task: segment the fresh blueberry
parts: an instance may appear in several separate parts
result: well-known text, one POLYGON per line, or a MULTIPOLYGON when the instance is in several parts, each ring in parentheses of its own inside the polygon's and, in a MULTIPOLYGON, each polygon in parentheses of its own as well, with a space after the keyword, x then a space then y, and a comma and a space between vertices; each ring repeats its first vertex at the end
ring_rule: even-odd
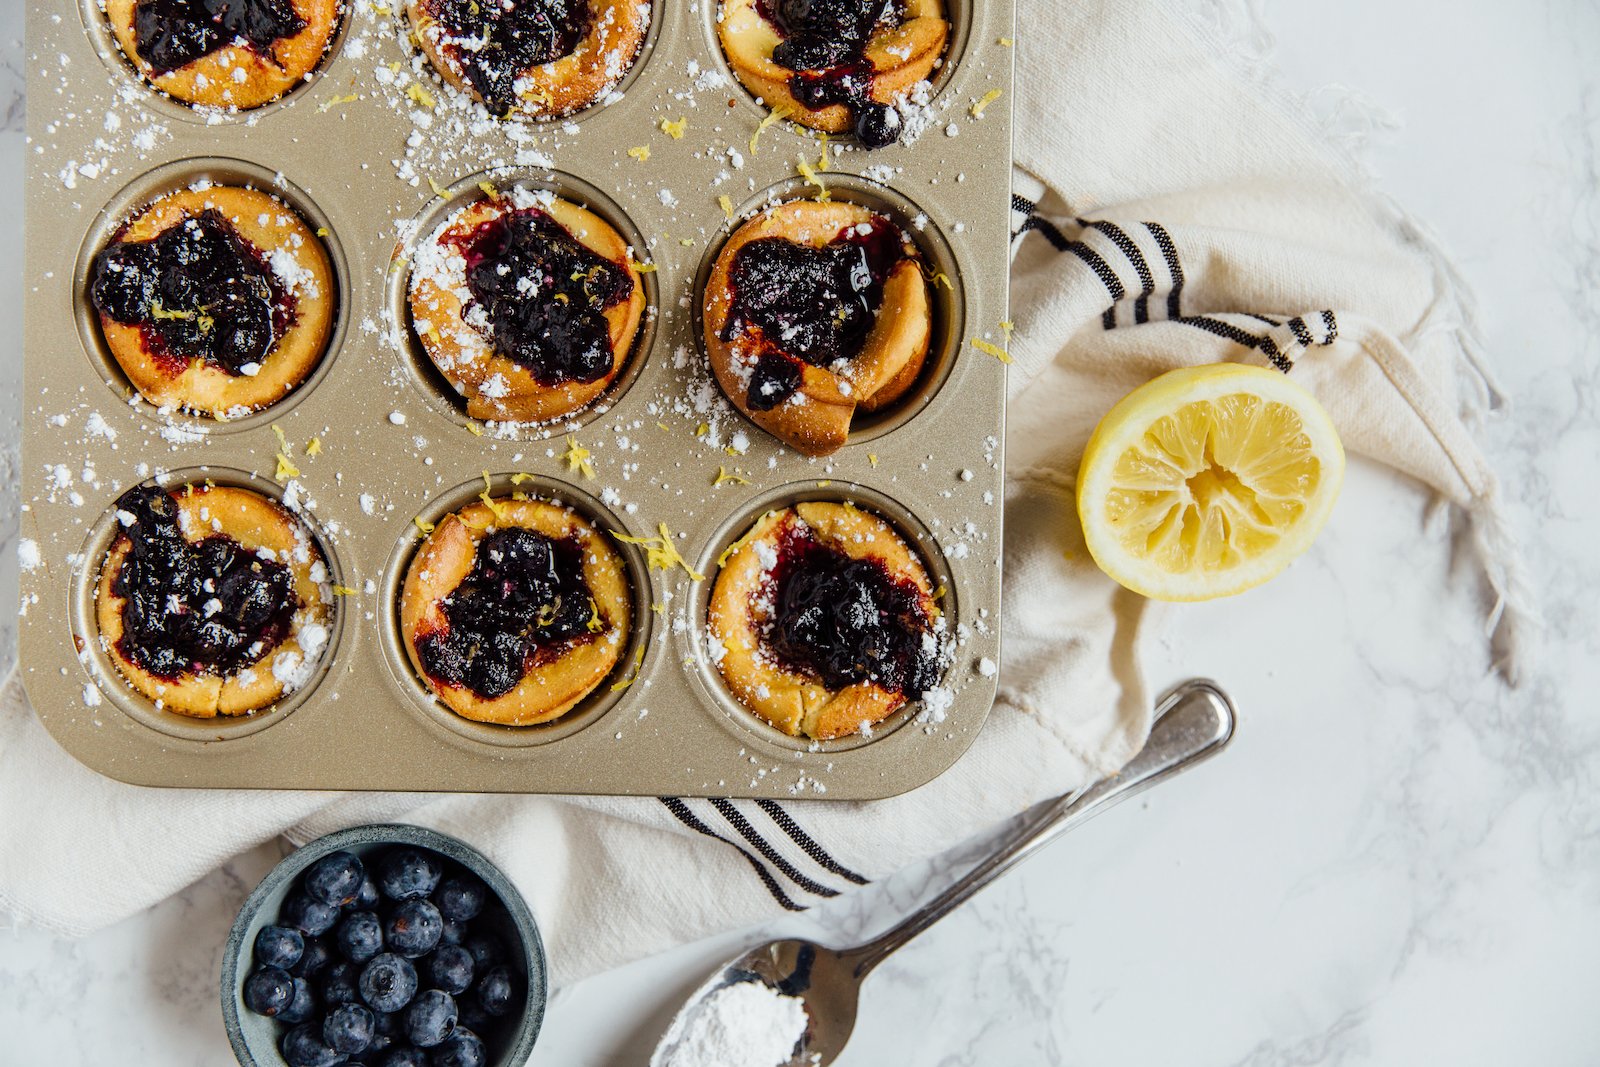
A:
POLYGON ((485 972, 478 982, 476 992, 478 1001, 486 1012, 495 1017, 505 1016, 512 1008, 514 997, 514 982, 510 969, 502 965, 494 967, 485 972))
POLYGON ((367 1051, 369 1058, 391 1049, 402 1036, 402 1022, 400 1014, 396 1012, 374 1012, 374 1024, 373 1035, 367 1051))
POLYGON ((321 938, 306 939, 304 950, 299 960, 288 970, 296 977, 312 978, 334 961, 333 951, 325 939, 321 938))
POLYGON ((440 990, 428 990, 418 995, 406 1011, 403 1022, 405 1035, 412 1043, 420 1048, 430 1048, 441 1043, 453 1033, 458 1021, 458 1011, 454 998, 440 990))
POLYGON ((301 977, 293 977, 293 996, 290 1006, 280 1011, 277 1018, 286 1024, 297 1025, 309 1021, 316 1012, 318 1007, 317 1000, 308 981, 301 977))
POLYGON ((433 1049, 431 1059, 432 1067, 484 1067, 487 1061, 487 1054, 484 1043, 472 1030, 458 1026, 450 1038, 433 1049))
POLYGON ((338 907, 355 899, 365 875, 361 861, 348 852, 338 851, 325 856, 312 863, 305 872, 303 885, 306 895, 326 905, 338 907))
POLYGON ((283 923, 298 929, 308 936, 321 935, 333 927, 339 916, 339 909, 322 903, 305 895, 296 895, 288 900, 283 907, 280 916, 283 923))
POLYGON ((458 946, 442 945, 426 958, 424 969, 427 977, 432 986, 454 995, 462 993, 471 986, 475 971, 474 959, 467 950, 458 946))
POLYGON ((248 1009, 260 1015, 271 1017, 279 1016, 285 1009, 289 1008, 294 998, 294 980, 287 972, 279 968, 268 966, 257 970, 247 978, 243 988, 243 1002, 248 1009))
POLYGON ((304 937, 299 930, 289 926, 269 925, 261 928, 254 942, 254 954, 256 962, 262 966, 287 969, 299 961, 304 949, 304 937))
POLYGON ((424 898, 431 895, 439 883, 442 873, 439 862, 431 855, 415 848, 402 848, 389 853, 379 866, 377 884, 382 893, 391 899, 399 901, 424 898))
POLYGON ((469 933, 469 927, 467 923, 443 918, 440 944, 445 945, 462 945, 469 933))
POLYGON ((381 898, 378 888, 372 877, 368 874, 363 880, 354 898, 347 906, 355 910, 374 910, 380 902, 381 898))
POLYGON ((329 1009, 345 1004, 356 1003, 361 1000, 358 985, 360 970, 358 965, 347 962, 340 962, 325 969, 319 977, 319 981, 322 1003, 329 1009))
POLYGON ((379 1012, 395 1012, 406 1006, 416 994, 418 981, 415 969, 408 959, 389 953, 383 953, 369 962, 362 971, 358 983, 362 998, 369 1007, 379 1012))
POLYGON ((377 1062, 376 1067, 430 1067, 428 1054, 419 1049, 407 1046, 391 1050, 377 1062))
POLYGON ((869 149, 887 146, 898 140, 903 130, 903 118, 894 106, 874 103, 868 103, 859 107, 855 122, 855 131, 862 144, 869 149))
POLYGON ((355 1055, 367 1050, 373 1036, 375 1022, 373 1014, 366 1006, 351 1003, 339 1006, 329 1013, 323 1021, 322 1034, 324 1042, 336 1051, 345 1055, 355 1055))
POLYGON ((424 900, 408 900, 401 903, 390 913, 384 928, 384 941, 390 951, 413 959, 432 951, 439 943, 442 932, 442 921, 438 910, 431 902, 424 900))
POLYGON ((466 874, 459 874, 443 879, 434 896, 434 900, 443 918, 464 922, 475 918, 482 910, 487 898, 487 889, 478 878, 466 874))
POLYGON ((481 931, 477 931, 469 934, 462 945, 472 954, 477 970, 481 973, 506 960, 505 948, 498 938, 481 931))
POLYGON ((346 913, 334 930, 333 941, 340 954, 354 963, 364 963, 376 956, 383 948, 383 933, 382 924, 375 913, 368 911, 354 911, 346 913))
POLYGON ((329 1047, 322 1039, 320 1027, 308 1023, 297 1027, 285 1033, 280 1048, 289 1067, 334 1067, 345 1059, 344 1055, 329 1047))

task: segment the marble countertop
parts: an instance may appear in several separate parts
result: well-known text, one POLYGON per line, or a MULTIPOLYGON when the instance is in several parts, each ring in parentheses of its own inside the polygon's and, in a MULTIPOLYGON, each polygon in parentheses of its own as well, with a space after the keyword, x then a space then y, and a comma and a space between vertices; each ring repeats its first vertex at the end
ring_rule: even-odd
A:
MULTIPOLYGON (((991 889, 891 960, 868 984, 860 1025, 842 1064, 1154 1063, 1224 1065, 1593 1063, 1600 1038, 1594 979, 1600 943, 1600 724, 1577 695, 1599 679, 1600 503, 1593 490, 1600 426, 1600 12, 1581 0, 1458 4, 1444 22, 1425 3, 1277 1, 1262 12, 1290 85, 1307 91, 1337 81, 1397 119, 1369 152, 1384 187, 1432 223, 1480 295, 1487 345, 1512 408, 1481 430, 1511 500, 1547 625, 1528 679, 1512 692, 1490 677, 1480 625, 1482 595, 1469 564, 1448 558, 1445 532, 1420 533, 1426 503, 1415 489, 1362 464, 1351 469, 1339 512, 1310 555, 1273 584, 1236 600, 1184 608, 1152 665, 1157 683, 1205 673, 1224 683, 1243 711, 1238 739, 1222 758, 1096 820, 991 889)), ((78 942, 27 930, 0 930, 0 1062, 213 1065, 231 1062, 215 998, 218 953, 235 908, 278 854, 267 847, 241 857, 153 910, 78 942)), ((641 1062, 679 1000, 710 966, 757 936, 749 931, 680 949, 560 991, 532 1063, 570 1067, 641 1062)), ((797 921, 838 933, 886 924, 959 859, 948 857, 797 921)), ((21 189, 20 48, 0 46, 0 189, 21 189)), ((7 450, 0 479, 0 603, 14 603, 15 453, 7 450)), ((20 352, 0 350, 3 437, 15 442, 20 352)), ((0 266, 0 307, 16 312, 16 258, 0 266)), ((0 246, 19 245, 19 212, 0 215, 0 246)), ((7 620, 0 641, 9 660, 14 625, 7 620)))

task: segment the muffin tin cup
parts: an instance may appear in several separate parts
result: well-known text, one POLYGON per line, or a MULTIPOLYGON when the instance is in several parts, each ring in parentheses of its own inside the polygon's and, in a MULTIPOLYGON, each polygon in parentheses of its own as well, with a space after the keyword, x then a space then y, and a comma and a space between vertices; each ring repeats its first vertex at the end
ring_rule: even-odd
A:
POLYGON ((311 197, 284 174, 247 161, 223 157, 200 157, 175 161, 142 174, 116 193, 95 216, 84 235, 72 271, 73 313, 84 352, 111 392, 158 429, 180 425, 197 434, 228 433, 265 429, 284 416, 325 378, 344 342, 350 304, 348 267, 342 246, 326 215, 311 197), (296 387, 267 407, 239 417, 223 420, 180 410, 159 409, 139 394, 107 345, 98 313, 89 298, 94 260, 127 221, 163 197, 205 181, 217 185, 247 187, 273 196, 294 212, 319 236, 327 253, 336 284, 333 323, 320 360, 296 387))
MULTIPOLYGON (((98 591, 104 562, 120 531, 113 501, 91 529, 76 559, 80 560, 71 580, 68 606, 73 646, 80 650, 79 662, 90 677, 85 683, 86 703, 100 698, 142 726, 178 741, 199 745, 203 750, 214 743, 252 736, 284 721, 295 710, 312 698, 348 640, 348 615, 337 596, 330 603, 329 640, 306 684, 262 709, 248 715, 199 718, 166 711, 126 682, 100 638, 96 614, 98 591)), ((149 482, 175 492, 190 484, 213 484, 247 489, 282 505, 282 487, 255 474, 227 468, 203 467, 169 472, 149 482)), ((313 516, 302 511, 294 514, 320 551, 328 573, 328 585, 341 585, 354 580, 345 570, 313 516)))
POLYGON ((465 110, 424 70, 413 95, 379 72, 409 72, 416 57, 391 9, 354 4, 321 74, 281 102, 215 121, 143 88, 62 0, 29 9, 30 51, 44 59, 30 67, 23 457, 21 676, 44 725, 69 753, 99 772, 142 785, 871 799, 908 791, 952 766, 976 737, 992 705, 999 648, 1005 366, 969 341, 1003 342, 1009 250, 1010 115, 1012 3, 952 2, 953 40, 935 100, 940 122, 913 145, 834 151, 821 170, 822 137, 765 117, 730 78, 701 4, 656 0, 651 33, 620 98, 556 122, 495 122, 465 110), (172 485, 201 476, 293 497, 313 525, 336 583, 338 624, 318 681, 264 712, 240 719, 190 720, 149 707, 97 650, 92 586, 114 531, 105 518, 120 492, 151 477, 172 485), (704 654, 705 609, 721 550, 766 508, 801 499, 849 499, 891 521, 928 565, 957 642, 944 681, 954 700, 938 714, 915 702, 865 735, 816 744, 783 736, 737 704, 704 654), (737 222, 774 200, 816 194, 819 181, 830 196, 889 215, 918 245, 931 276, 936 338, 923 377, 909 396, 883 413, 859 419, 847 445, 829 458, 807 459, 756 427, 722 399, 705 358, 699 322, 700 282, 737 222), (322 230, 338 282, 338 319, 322 362, 294 391, 260 412, 224 423, 133 402, 86 299, 93 253, 140 206, 199 177, 273 192, 322 230), (635 244, 650 308, 620 381, 594 405, 552 426, 487 425, 468 418, 408 333, 407 251, 483 182, 542 186, 596 211, 635 244), (466 721, 441 706, 417 675, 398 636, 397 594, 426 523, 476 497, 489 487, 560 500, 635 543, 617 542, 632 585, 636 625, 620 665, 575 711, 545 727, 502 727, 466 721), (663 526, 681 563, 660 552, 663 526))

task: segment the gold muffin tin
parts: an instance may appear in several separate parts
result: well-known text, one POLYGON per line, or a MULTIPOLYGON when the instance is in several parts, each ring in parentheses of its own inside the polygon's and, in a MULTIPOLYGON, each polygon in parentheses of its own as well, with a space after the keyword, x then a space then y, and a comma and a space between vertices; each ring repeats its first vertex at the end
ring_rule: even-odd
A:
POLYGON ((828 141, 768 116, 729 72, 715 38, 715 0, 655 0, 651 31, 618 100, 559 121, 514 125, 468 119, 421 67, 394 10, 358 0, 317 77, 281 101, 239 115, 203 115, 152 91, 118 54, 95 0, 53 0, 30 8, 21 671, 36 711, 57 742, 92 769, 127 782, 162 786, 483 791, 868 799, 900 794, 941 774, 971 745, 993 702, 999 639, 1004 367, 1000 360, 1007 306, 1013 3, 951 0, 952 41, 928 111, 937 118, 912 145, 829 152, 828 141), (817 195, 818 188, 890 215, 920 246, 933 281, 936 333, 922 381, 893 409, 857 420, 849 445, 828 459, 805 459, 721 404, 699 340, 698 289, 731 228, 772 199, 817 195), (124 684, 96 639, 93 584, 116 529, 112 504, 124 489, 149 478, 171 487, 205 479, 292 500, 323 546, 336 596, 334 631, 312 682, 269 709, 238 719, 191 720, 159 709, 124 684), (815 744, 781 735, 735 702, 705 652, 704 616, 719 555, 766 510, 806 499, 850 500, 888 518, 924 559, 957 642, 945 682, 954 699, 936 715, 913 703, 866 735, 815 744), (276 194, 323 234, 337 277, 338 317, 326 356, 301 387, 267 410, 220 424, 139 403, 103 342, 86 290, 93 256, 128 215, 164 192, 202 180, 249 185, 276 194), (607 218, 655 269, 644 276, 650 308, 627 368, 600 403, 558 427, 490 427, 471 421, 410 335, 404 301, 408 247, 487 183, 549 188, 607 218), (431 698, 398 639, 397 593, 424 526, 485 492, 529 493, 570 504, 601 526, 640 540, 667 529, 687 565, 652 570, 638 544, 618 544, 633 586, 636 625, 615 675, 557 723, 512 729, 462 720, 431 698))

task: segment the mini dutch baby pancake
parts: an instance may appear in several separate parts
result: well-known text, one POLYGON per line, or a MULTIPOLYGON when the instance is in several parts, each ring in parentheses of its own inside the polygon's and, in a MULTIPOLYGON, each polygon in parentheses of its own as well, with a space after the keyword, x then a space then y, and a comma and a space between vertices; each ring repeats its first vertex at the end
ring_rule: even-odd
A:
POLYGON ((929 350, 933 325, 928 289, 916 247, 890 220, 854 203, 797 201, 772 207, 738 227, 716 259, 704 295, 704 337, 713 371, 732 402, 758 425, 808 455, 826 455, 845 445, 855 410, 876 411, 900 399, 917 379, 929 350))
POLYGON ((716 580, 709 609, 709 642, 712 659, 737 699, 756 714, 790 736, 831 739, 862 732, 938 687, 945 661, 942 621, 923 564, 891 527, 876 516, 844 503, 810 502, 766 514, 732 547, 716 580))
POLYGON ((644 288, 626 243, 614 228, 589 210, 551 195, 516 187, 466 204, 423 242, 413 261, 409 297, 414 329, 433 364, 465 399, 468 414, 479 420, 543 422, 569 416, 602 395, 625 366, 645 309, 644 288))
POLYGON ((336 291, 328 256, 320 240, 296 212, 266 193, 239 187, 207 186, 180 190, 160 198, 123 226, 91 266, 90 293, 108 348, 135 388, 151 403, 226 419, 250 412, 280 399, 302 382, 324 355, 336 308, 336 291))
POLYGON ((409 0, 406 8, 415 39, 439 75, 501 117, 522 114, 537 118, 559 117, 586 108, 603 98, 626 74, 637 59, 651 16, 651 0, 409 0))
POLYGON ((188 486, 173 492, 145 484, 126 491, 116 503, 119 532, 102 566, 97 589, 96 612, 101 644, 127 683, 164 710, 197 718, 246 714, 266 707, 309 682, 328 643, 330 611, 326 563, 303 523, 283 507, 251 491, 227 486, 188 486))
POLYGON ((594 528, 571 510, 538 500, 502 499, 468 506, 440 521, 422 544, 406 574, 400 602, 401 633, 411 662, 430 688, 448 708, 467 719, 510 726, 533 725, 559 719, 599 685, 616 666, 632 625, 629 586, 620 557, 594 528))
POLYGON ((943 0, 721 0, 717 28, 722 48, 737 78, 774 110, 806 126, 829 132, 852 131, 868 149, 891 144, 900 138, 904 123, 898 108, 940 63, 949 33, 943 0))
POLYGON ((308 78, 321 62, 337 29, 342 11, 340 0, 105 0, 104 8, 119 47, 143 77, 162 92, 190 104, 211 107, 249 109, 276 100, 308 78))

